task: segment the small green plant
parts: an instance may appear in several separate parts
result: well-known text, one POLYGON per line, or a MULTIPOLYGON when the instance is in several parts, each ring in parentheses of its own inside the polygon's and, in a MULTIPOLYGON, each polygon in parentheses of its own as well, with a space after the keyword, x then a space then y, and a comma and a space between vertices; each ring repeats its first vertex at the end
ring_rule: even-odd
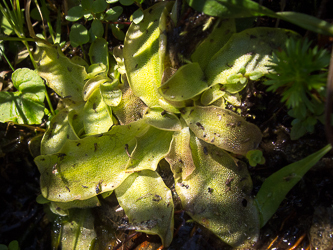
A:
MULTIPOLYGON (((104 33, 104 27, 103 23, 110 23, 113 36, 120 40, 124 40, 125 35, 122 30, 125 24, 117 22, 118 18, 123 12, 123 7, 119 5, 115 6, 109 7, 109 3, 113 5, 119 1, 117 0, 83 0, 80 5, 72 7, 68 12, 66 19, 71 22, 76 22, 83 18, 87 21, 92 21, 89 31, 80 23, 74 23, 71 28, 70 34, 70 38, 71 44, 75 47, 86 43, 90 41, 91 42, 98 37, 102 37, 104 33)), ((120 4, 124 6, 128 6, 134 3, 139 4, 139 9, 134 12, 131 18, 134 23, 139 23, 143 18, 143 14, 141 4, 144 0, 119 0, 120 4)))
POLYGON ((265 164, 266 161, 263 155, 262 151, 258 150, 251 150, 247 152, 246 157, 248 159, 250 166, 254 167, 258 164, 265 164))
MULTIPOLYGON (((41 154, 34 159, 41 174, 41 193, 36 202, 48 205, 52 212, 65 218, 62 222, 62 249, 85 248, 94 244, 97 234, 94 227, 93 207, 112 210, 105 200, 113 193, 129 220, 123 228, 159 235, 164 246, 171 245, 174 229, 174 206, 172 192, 158 172, 158 166, 167 168, 183 209, 196 222, 207 228, 228 244, 240 248, 250 247, 258 238, 260 229, 273 214, 286 194, 308 169, 312 166, 331 148, 328 146, 306 159, 307 167, 303 169, 303 162, 286 167, 277 177, 272 176, 274 183, 267 181, 256 199, 252 195, 252 181, 245 164, 228 152, 242 156, 248 155, 250 164, 263 163, 264 159, 259 151, 253 151, 261 141, 262 135, 258 127, 231 111, 221 107, 221 99, 234 100, 249 80, 255 81, 269 72, 271 50, 284 46, 287 37, 296 36, 294 32, 281 29, 258 27, 237 32, 234 18, 219 20, 210 35, 198 46, 188 63, 176 69, 173 75, 164 74, 171 71, 167 51, 167 27, 171 11, 176 10, 172 2, 160 2, 145 10, 142 22, 133 21, 126 35, 123 47, 114 48, 112 57, 108 50, 108 42, 101 37, 101 24, 106 6, 117 1, 83 1, 71 11, 69 16, 75 22, 84 17, 96 24, 89 52, 90 63, 74 58, 70 59, 63 54, 60 47, 38 42, 34 58, 36 71, 59 96, 61 100, 41 142, 41 154), (268 206, 267 199, 274 200, 274 206, 268 206), (286 182, 282 191, 278 188, 286 182)), ((13 73, 13 81, 18 89, 17 93, 0 96, 1 109, 15 106, 25 92, 31 93, 30 81, 26 92, 13 73)), ((76 45, 92 37, 82 24, 74 23, 74 29, 86 37, 76 45)), ((18 112, 17 116, 6 115, 2 120, 20 122, 22 114, 18 112)), ((130 0, 122 0, 121 4, 125 5, 134 2, 130 0)), ((215 1, 202 1, 209 5, 215 1)), ((18 76, 23 77, 23 73, 18 70, 18 76)))
POLYGON ((286 41, 285 49, 278 50, 274 52, 271 61, 274 65, 271 65, 272 72, 267 76, 269 80, 265 81, 264 84, 270 87, 266 90, 281 93, 281 102, 284 102, 286 106, 290 110, 288 114, 295 119, 292 121, 291 138, 295 140, 299 138, 308 132, 313 133, 314 127, 318 120, 323 122, 324 102, 326 91, 327 72, 326 69, 329 63, 330 58, 329 53, 325 50, 317 48, 319 47, 310 48, 311 43, 307 40, 303 41, 299 39, 297 40, 291 38, 286 41))

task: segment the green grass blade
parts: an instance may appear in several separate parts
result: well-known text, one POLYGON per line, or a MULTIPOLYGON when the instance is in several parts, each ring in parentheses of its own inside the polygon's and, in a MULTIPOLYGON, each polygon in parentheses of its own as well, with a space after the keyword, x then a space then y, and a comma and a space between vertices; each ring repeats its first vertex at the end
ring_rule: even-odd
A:
POLYGON ((301 160, 291 164, 281 169, 270 176, 265 180, 258 193, 256 197, 257 206, 260 212, 260 226, 263 227, 276 211, 283 200, 287 194, 298 182, 308 170, 312 167, 328 152, 333 148, 329 143, 328 145, 316 152, 308 156, 301 160))

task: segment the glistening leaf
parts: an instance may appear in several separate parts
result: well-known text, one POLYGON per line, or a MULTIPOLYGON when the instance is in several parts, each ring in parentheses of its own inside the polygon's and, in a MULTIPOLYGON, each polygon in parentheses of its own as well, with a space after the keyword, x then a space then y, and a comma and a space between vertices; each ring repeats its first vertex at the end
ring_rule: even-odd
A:
POLYGON ((175 186, 177 193, 180 197, 183 208, 194 220, 210 230, 225 242, 238 249, 246 249, 252 245, 257 239, 259 235, 259 215, 255 204, 251 196, 252 186, 252 181, 245 164, 233 158, 224 151, 199 139, 192 134, 190 145, 194 163, 196 167, 192 174, 185 180, 176 177, 178 174, 174 171, 176 185, 175 186))
POLYGON ((91 136, 78 140, 67 140, 59 152, 55 154, 42 155, 35 158, 35 161, 41 174, 41 179, 40 179, 42 195, 46 198, 52 201, 66 202, 76 200, 85 200, 105 192, 112 191, 122 183, 130 173, 126 173, 125 167, 130 158, 126 148, 134 148, 135 144, 135 137, 147 131, 149 126, 142 121, 138 121, 125 126, 114 126, 109 132, 99 135, 91 136))
POLYGON ((61 249, 90 249, 96 237, 96 233, 94 227, 94 217, 89 209, 73 209, 69 214, 69 220, 63 223, 61 233, 61 249))
POLYGON ((213 30, 205 40, 201 43, 199 45, 191 56, 192 62, 198 62, 202 70, 205 70, 208 63, 214 54, 218 52, 225 44, 236 31, 236 27, 234 19, 219 19, 214 26, 213 30))
POLYGON ((34 56, 37 66, 37 73, 47 81, 47 85, 55 91, 59 95, 63 98, 65 97, 69 98, 74 101, 82 101, 82 89, 84 84, 84 80, 87 74, 85 69, 82 65, 75 64, 68 58, 64 55, 59 47, 55 48, 41 43, 37 43, 37 50, 34 56))
POLYGON ((170 101, 174 101, 178 102, 187 100, 193 98, 208 88, 207 82, 205 81, 205 77, 203 72, 198 63, 190 63, 181 67, 159 88, 159 93, 166 99, 170 101))
POLYGON ((171 192, 157 173, 157 172, 146 170, 139 173, 135 173, 128 177, 115 191, 118 200, 121 207, 124 209, 125 213, 128 217, 130 224, 124 227, 126 228, 149 234, 154 234, 159 235, 162 240, 162 244, 166 247, 170 245, 173 237, 173 233, 174 221, 173 217, 174 211, 174 207, 171 192))
POLYGON ((196 106, 194 107, 188 107, 183 109, 182 117, 183 117, 187 124, 197 137, 207 142, 215 145, 218 147, 237 154, 245 155, 248 151, 257 147, 261 141, 262 135, 258 127, 253 124, 248 122, 243 118, 237 114, 231 111, 217 107, 212 106, 206 107, 196 106))
POLYGON ((44 103, 45 93, 46 89, 42 79, 38 76, 37 72, 31 70, 26 68, 22 68, 16 70, 12 75, 13 86, 18 90, 15 92, 0 92, 0 122, 6 122, 11 121, 15 123, 24 124, 40 124, 43 117, 45 108, 44 103))
POLYGON ((128 81, 134 94, 142 99, 145 104, 150 107, 160 106, 158 99, 162 98, 158 91, 158 87, 160 87, 163 70, 166 37, 161 34, 165 29, 167 12, 163 12, 166 8, 170 8, 172 4, 171 2, 160 2, 144 11, 145 19, 138 24, 132 23, 126 35, 123 53, 125 60, 125 65, 128 81), (160 47, 160 40, 165 38, 164 43, 160 47), (164 51, 160 53, 160 49, 164 51))
POLYGON ((328 152, 333 148, 329 143, 328 145, 316 152, 299 161, 293 163, 285 167, 274 173, 265 180, 260 189, 255 199, 257 203, 258 208, 260 212, 260 224, 262 228, 276 211, 281 203, 285 198, 287 194, 298 182, 308 170, 312 167, 328 152))
POLYGON ((253 76, 254 72, 259 72, 263 75, 268 73, 269 69, 268 65, 273 65, 270 61, 270 56, 273 50, 284 46, 286 39, 290 36, 294 35, 295 33, 281 29, 260 27, 258 28, 247 29, 239 33, 234 34, 229 40, 210 60, 205 71, 205 74, 208 78, 208 85, 223 84, 232 84, 227 78, 239 74, 242 70, 242 75, 247 78, 253 76))
POLYGON ((150 170, 155 171, 160 160, 165 157, 169 150, 170 144, 172 137, 173 131, 166 131, 155 128, 151 126, 147 132, 143 136, 136 138, 137 142, 135 149, 133 151, 126 167, 126 171, 135 171, 150 170))

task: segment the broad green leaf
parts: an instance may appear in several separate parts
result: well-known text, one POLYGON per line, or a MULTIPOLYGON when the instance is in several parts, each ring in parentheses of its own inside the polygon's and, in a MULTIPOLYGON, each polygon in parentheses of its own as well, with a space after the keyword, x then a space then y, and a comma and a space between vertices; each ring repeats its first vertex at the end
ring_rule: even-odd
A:
POLYGON ((202 70, 205 70, 207 65, 210 60, 214 55, 216 53, 225 45, 232 35, 232 34, 236 32, 236 28, 234 19, 219 19, 214 26, 213 30, 205 40, 201 43, 199 45, 194 52, 191 57, 193 62, 198 62, 202 70))
POLYGON ((98 134, 102 133, 107 132, 112 125, 113 125, 111 108, 104 102, 100 93, 99 89, 96 89, 89 98, 85 104, 83 109, 84 115, 84 127, 86 134, 98 134))
POLYGON ((125 35, 123 31, 121 29, 119 24, 111 24, 111 28, 113 36, 117 39, 123 41, 125 39, 125 35))
POLYGON ((73 44, 74 42, 76 47, 77 46, 87 43, 89 40, 89 36, 88 31, 83 25, 78 23, 74 23, 71 27, 70 34, 69 33, 70 40, 73 44))
POLYGON ((72 8, 68 10, 67 17, 66 15, 65 19, 72 22, 78 21, 81 17, 82 18, 84 14, 83 8, 80 6, 76 6, 72 7, 72 8))
POLYGON ((92 12, 95 13, 100 13, 105 11, 107 7, 107 4, 105 0, 95 0, 92 5, 92 12))
POLYGON ((108 49, 108 45, 107 41, 103 38, 96 38, 92 43, 89 49, 89 55, 91 64, 98 64, 100 63, 105 65, 108 70, 109 66, 109 62, 108 49))
POLYGON ((93 41, 97 38, 101 38, 103 36, 104 32, 104 27, 101 21, 97 19, 93 20, 93 21, 91 25, 91 29, 90 27, 89 32, 91 33, 93 41))
POLYGON ((64 55, 59 47, 55 48, 41 43, 37 43, 37 50, 35 54, 34 53, 34 58, 37 64, 37 71, 42 78, 46 79, 47 85, 55 91, 59 95, 63 98, 65 97, 69 98, 74 101, 82 101, 82 89, 84 85, 84 80, 87 74, 85 69, 83 66, 75 64, 68 58, 64 55))
MULTIPOLYGON (((69 108, 65 108, 61 110, 52 119, 48 129, 44 134, 43 138, 41 142, 41 154, 52 154, 58 152, 62 147, 65 143, 67 139, 74 140, 79 139, 78 134, 77 136, 76 130, 79 126, 83 128, 83 124, 80 120, 80 118, 77 114, 75 110, 67 109, 69 108)), ((82 109, 83 105, 84 104, 80 104, 76 109, 82 109)))
POLYGON ((179 119, 178 118, 175 114, 169 113, 160 108, 151 108, 145 112, 144 119, 146 123, 159 129, 163 130, 176 131, 180 131, 182 128, 182 126, 179 119))
MULTIPOLYGON (((88 68, 88 73, 85 78, 86 79, 91 79, 98 75, 105 75, 103 76, 107 75, 105 74, 107 70, 106 65, 102 63, 97 63, 95 64, 91 64, 88 68)), ((108 79, 107 77, 104 78, 108 79)))
POLYGON ((137 138, 137 143, 132 153, 129 161, 126 167, 126 171, 136 171, 134 172, 145 170, 150 170, 155 171, 160 160, 165 157, 169 150, 170 144, 172 137, 173 131, 168 131, 160 130, 153 127, 150 127, 148 131, 142 136, 137 138))
POLYGON ((62 224, 61 235, 61 249, 67 250, 68 249, 84 250, 93 248, 93 243, 97 236, 94 227, 94 217, 89 209, 73 209, 69 215, 69 220, 62 224))
POLYGON ((14 87, 18 90, 15 92, 0 92, 0 122, 6 122, 11 121, 15 123, 24 124, 40 124, 43 117, 45 108, 44 104, 45 94, 46 89, 42 79, 40 77, 35 71, 26 68, 16 69, 12 76, 12 80, 14 87))
POLYGON ((122 99, 122 91, 118 88, 119 82, 118 78, 112 81, 113 82, 108 81, 101 84, 100 85, 100 93, 102 97, 105 104, 112 107, 113 106, 118 106, 120 103, 122 99))
POLYGON ((140 97, 145 104, 150 107, 154 107, 159 106, 159 99, 162 98, 158 92, 158 88, 161 84, 161 80, 163 68, 166 38, 160 48, 160 35, 164 40, 165 37, 160 34, 165 30, 167 12, 162 12, 167 8, 171 8, 172 3, 164 2, 160 2, 149 8, 144 11, 145 19, 138 24, 132 23, 128 30, 125 40, 123 53, 125 60, 125 66, 128 80, 134 95, 140 97), (163 52, 158 51, 161 49, 163 52))
MULTIPOLYGON (((258 210, 251 196, 252 186, 252 181, 245 164, 233 158, 224 151, 210 144, 204 142, 191 134, 190 147, 192 151, 193 161, 196 167, 192 174, 185 181, 175 177, 175 186, 177 193, 180 197, 183 208, 194 220, 210 230, 225 242, 238 249, 246 249, 252 245, 258 239, 260 222, 258 210)), ((175 171, 173 175, 177 176, 175 171)))
POLYGON ((181 131, 173 133, 173 139, 170 146, 170 149, 167 156, 165 157, 166 161, 170 164, 171 169, 174 174, 175 180, 187 180, 192 173, 196 167, 193 161, 191 149, 190 144, 190 132, 189 127, 184 127, 181 131))
POLYGON ((267 222, 271 218, 278 208, 280 204, 285 198, 287 194, 298 182, 308 170, 312 167, 327 153, 333 148, 329 143, 328 145, 316 152, 308 156, 301 160, 284 167, 267 178, 262 185, 255 199, 257 203, 258 208, 260 212, 260 226, 263 227, 267 222))
POLYGON ((105 19, 109 21, 116 21, 123 12, 123 8, 120 6, 116 6, 112 8, 109 8, 106 12, 105 19))
POLYGON ((36 164, 41 174, 41 179, 40 179, 42 195, 46 198, 52 201, 65 202, 76 200, 85 200, 95 196, 98 194, 114 190, 117 187, 128 177, 130 173, 126 173, 125 167, 130 158, 125 148, 133 148, 135 145, 135 138, 148 130, 149 126, 142 121, 138 121, 125 126, 113 126, 109 132, 99 135, 91 136, 78 140, 67 140, 59 152, 55 154, 42 155, 35 158, 36 164))
POLYGON ((135 11, 132 16, 133 20, 134 23, 136 24, 140 23, 143 19, 144 18, 144 14, 142 10, 140 9, 139 9, 135 11))
POLYGON ((208 88, 208 86, 205 80, 205 76, 198 63, 191 63, 183 66, 178 69, 175 74, 172 75, 159 89, 159 93, 166 99, 172 101, 184 101, 193 98, 201 93, 208 88))
POLYGON ((282 29, 272 28, 260 27, 245 30, 239 33, 234 34, 224 46, 211 59, 205 71, 205 74, 208 78, 209 85, 222 84, 231 84, 227 80, 230 76, 239 74, 241 69, 245 69, 245 74, 241 74, 247 78, 252 76, 253 72, 259 72, 263 75, 268 73, 269 69, 269 65, 272 65, 269 59, 273 50, 283 47, 287 38, 295 33, 290 32, 282 29))
MULTIPOLYGON (((96 90, 99 89, 100 84, 101 84, 110 80, 110 78, 106 77, 105 74, 100 74, 88 80, 85 84, 82 90, 82 97, 84 101, 87 101, 96 90)), ((100 73, 99 70, 98 68, 98 73, 100 73)), ((105 69, 105 67, 102 68, 105 69)))
POLYGON ((206 106, 211 104, 217 100, 225 95, 225 91, 222 91, 221 89, 221 85, 218 84, 211 87, 202 93, 201 98, 201 103, 206 106))
POLYGON ((125 213, 128 217, 130 224, 128 227, 137 231, 157 235, 162 239, 162 243, 165 247, 169 246, 173 238, 174 222, 173 213, 174 215, 174 207, 172 197, 172 193, 164 183, 162 179, 157 172, 147 170, 135 173, 128 177, 115 191, 118 200, 121 207, 124 209, 125 213))
POLYGON ((248 122, 240 116, 232 111, 213 106, 203 107, 198 106, 194 107, 190 107, 184 108, 182 115, 187 124, 197 137, 207 142, 215 145, 218 147, 231 152, 244 155, 250 150, 257 148, 262 138, 262 134, 258 127, 253 124, 248 122))

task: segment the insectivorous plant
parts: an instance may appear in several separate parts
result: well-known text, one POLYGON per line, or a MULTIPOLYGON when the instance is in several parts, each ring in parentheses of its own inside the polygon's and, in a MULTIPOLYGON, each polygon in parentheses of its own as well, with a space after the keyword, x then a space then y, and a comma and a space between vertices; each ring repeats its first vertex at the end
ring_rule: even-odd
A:
POLYGON ((288 114, 292 117, 295 118, 292 123, 291 136, 292 139, 297 139, 308 132, 312 133, 317 120, 323 122, 324 102, 326 91, 327 72, 326 69, 329 63, 330 57, 326 50, 320 49, 318 47, 310 48, 311 43, 308 40, 302 41, 303 40, 287 39, 285 48, 274 52, 271 61, 274 64, 270 66, 272 71, 268 76, 269 80, 263 83, 269 86, 267 90, 270 91, 280 92, 282 96, 281 101, 285 103, 286 107, 290 110, 288 114))
MULTIPOLYGON (((245 163, 239 159, 247 154, 251 163, 263 163, 263 159, 256 149, 262 138, 259 128, 234 112, 224 109, 224 101, 239 102, 239 92, 246 87, 248 82, 260 80, 275 65, 270 59, 271 51, 284 47, 286 39, 296 36, 294 32, 282 29, 260 27, 237 31, 234 19, 215 19, 211 33, 195 49, 181 66, 173 64, 168 37, 171 33, 172 22, 177 22, 174 2, 160 2, 143 11, 144 19, 140 22, 133 22, 126 33, 124 45, 113 50, 113 56, 109 57, 107 41, 99 36, 94 39, 89 50, 89 63, 66 58, 58 46, 52 46, 38 42, 34 57, 36 71, 61 98, 55 114, 42 138, 40 154, 34 158, 41 175, 41 194, 38 198, 38 202, 49 205, 52 212, 67 219, 62 222, 62 249, 87 248, 96 242, 97 233, 94 228, 93 207, 99 207, 103 210, 111 210, 107 201, 113 194, 129 220, 120 229, 131 229, 160 236, 163 246, 171 245, 174 229, 174 203, 172 189, 176 192, 183 210, 197 222, 208 229, 229 245, 239 248, 249 248, 258 238, 260 229, 274 213, 286 194, 299 179, 331 146, 326 147, 306 160, 306 168, 302 168, 304 164, 294 164, 272 177, 274 186, 268 182, 255 199, 252 195, 252 181, 245 163), (167 168, 170 172, 171 186, 160 174, 158 166, 167 168), (283 191, 277 190, 277 186, 284 186, 283 191)), ((25 69, 13 74, 13 83, 19 90, 17 94, 0 96, 8 107, 15 107, 15 101, 23 99, 25 92, 32 92, 30 81, 22 81, 22 72, 32 73, 25 69)), ((105 1, 81 1, 83 11, 93 6, 105 1)), ((19 119, 21 113, 6 115, 5 120, 19 119)))
MULTIPOLYGON (((133 23, 128 30, 123 49, 114 49, 114 56, 119 65, 111 67, 114 63, 106 54, 94 53, 95 49, 90 48, 92 65, 87 75, 84 67, 74 64, 62 56, 59 50, 40 44, 35 56, 38 66, 38 72, 63 99, 63 107, 53 119, 42 140, 41 153, 35 160, 41 174, 41 194, 50 201, 52 210, 59 214, 67 214, 77 207, 90 207, 101 205, 100 200, 114 192, 121 206, 128 217, 130 225, 140 231, 160 235, 163 245, 168 246, 172 240, 174 207, 171 192, 156 171, 159 163, 163 158, 167 161, 172 171, 176 190, 185 211, 196 221, 211 230, 224 241, 233 246, 247 246, 255 242, 258 237, 260 223, 259 212, 251 195, 252 183, 244 163, 231 156, 226 151, 242 155, 257 147, 261 140, 261 132, 257 127, 233 112, 214 105, 224 95, 216 94, 225 84, 225 90, 230 95, 242 89, 248 80, 256 80, 268 72, 269 56, 272 49, 282 46, 287 36, 293 36, 292 32, 278 29, 256 28, 237 33, 233 19, 217 23, 212 33, 193 53, 192 61, 177 69, 175 73, 165 77, 163 73, 171 71, 166 52, 167 22, 172 3, 161 2, 146 10, 144 20, 138 24, 133 23), (55 76, 52 72, 56 69, 63 74, 55 76)), ((96 40, 103 45, 106 41, 96 40)))

